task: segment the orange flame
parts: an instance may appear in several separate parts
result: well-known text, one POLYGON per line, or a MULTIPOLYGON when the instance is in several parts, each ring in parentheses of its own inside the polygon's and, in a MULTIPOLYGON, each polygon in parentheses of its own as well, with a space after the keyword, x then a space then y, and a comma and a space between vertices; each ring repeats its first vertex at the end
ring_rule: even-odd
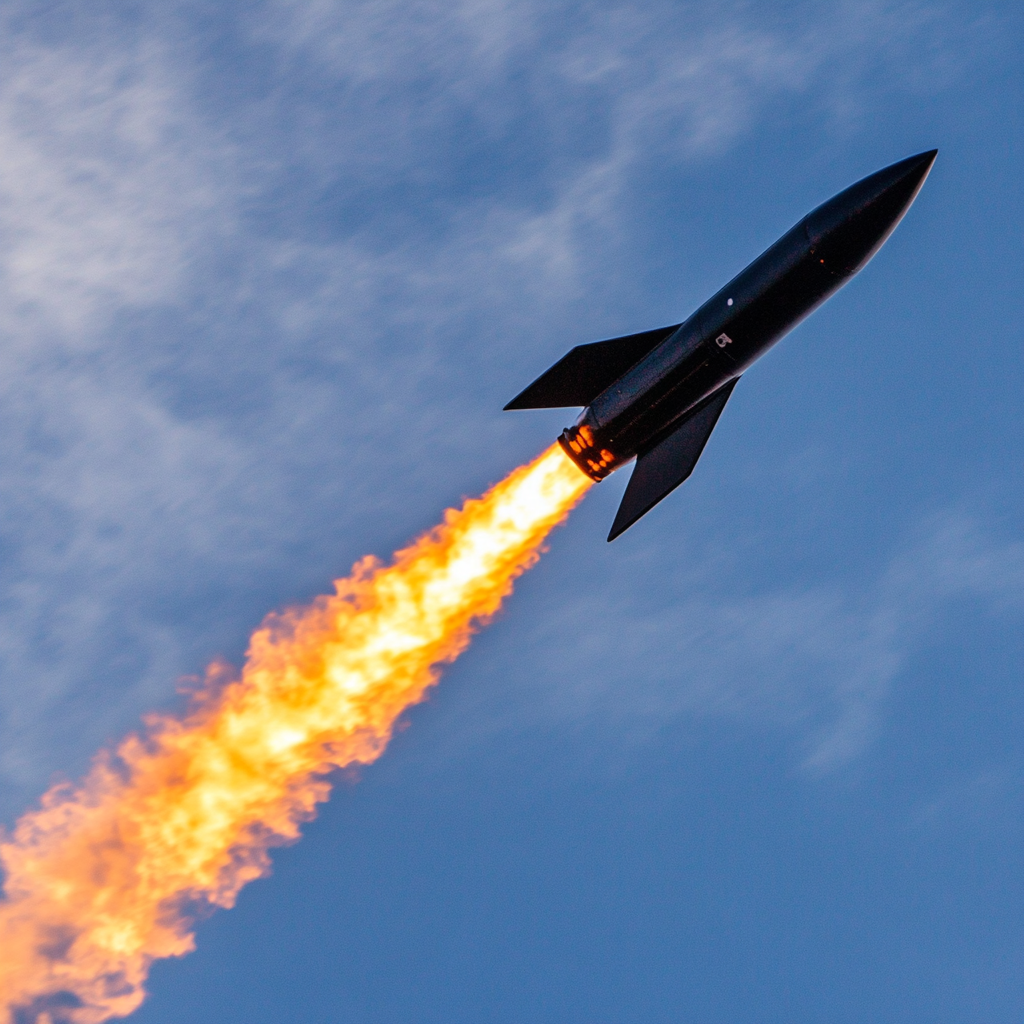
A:
POLYGON ((243 885, 269 871, 269 847, 294 840, 331 788, 324 776, 336 767, 374 761, 386 747, 397 719, 437 681, 440 667, 466 649, 475 628, 497 613, 515 578, 537 561, 545 539, 592 484, 555 446, 483 495, 445 513, 444 523, 396 554, 390 566, 366 557, 337 588, 308 607, 270 616, 253 635, 241 676, 218 691, 211 680, 185 717, 151 716, 142 737, 130 736, 113 755, 101 752, 83 783, 51 788, 39 809, 24 815, 0 850, 7 896, 0 904, 0 1006, 7 1007, 8 1020, 89 1024, 129 1014, 142 1003, 149 966, 157 958, 183 955, 194 948, 192 928, 197 907, 231 907, 243 885))

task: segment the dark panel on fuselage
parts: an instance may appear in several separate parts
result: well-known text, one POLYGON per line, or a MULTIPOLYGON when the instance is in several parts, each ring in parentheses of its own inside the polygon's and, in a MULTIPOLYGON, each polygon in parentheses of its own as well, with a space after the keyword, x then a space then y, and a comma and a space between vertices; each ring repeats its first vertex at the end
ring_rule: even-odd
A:
POLYGON ((706 336, 698 311, 655 347, 648 354, 597 396, 590 405, 596 425, 604 427, 613 423, 629 410, 639 396, 650 394, 655 401, 673 375, 685 370, 686 365, 702 358, 699 353, 706 336))
POLYGON ((722 338, 720 345, 736 372, 740 372, 829 296, 846 279, 846 272, 811 246, 802 221, 792 229, 708 301, 699 311, 709 340, 722 338))
POLYGON ((715 337, 725 335, 724 350, 738 372, 747 367, 833 293, 849 275, 817 250, 810 250, 782 276, 768 286, 756 300, 746 304, 731 316, 723 316, 712 328, 715 337))
POLYGON ((605 428, 604 434, 608 439, 608 447, 624 457, 631 456, 647 445, 653 436, 662 432, 708 394, 716 390, 731 373, 731 369, 718 352, 712 351, 706 344, 691 358, 678 365, 645 394, 643 402, 634 404, 630 409, 605 428))

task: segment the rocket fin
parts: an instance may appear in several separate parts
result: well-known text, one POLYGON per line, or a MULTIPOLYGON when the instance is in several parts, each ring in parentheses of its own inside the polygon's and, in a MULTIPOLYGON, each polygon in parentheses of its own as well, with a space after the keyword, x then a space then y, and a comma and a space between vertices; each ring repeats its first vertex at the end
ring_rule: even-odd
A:
POLYGON ((610 543, 690 476, 739 378, 735 378, 714 392, 671 433, 639 456, 608 537, 610 543))
POLYGON ((679 324, 636 334, 575 347, 504 407, 509 410, 587 406, 607 387, 676 330, 679 324))

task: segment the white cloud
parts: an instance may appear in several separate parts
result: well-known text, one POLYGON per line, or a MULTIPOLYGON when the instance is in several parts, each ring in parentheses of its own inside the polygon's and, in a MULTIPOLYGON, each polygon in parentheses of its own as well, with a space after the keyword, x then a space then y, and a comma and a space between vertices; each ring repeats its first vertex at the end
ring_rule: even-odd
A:
POLYGON ((72 347, 95 337, 94 330, 119 306, 157 303, 175 294, 193 249, 224 210, 225 191, 206 160, 202 127, 189 115, 179 75, 155 39, 132 46, 119 40, 103 47, 69 44, 47 47, 12 34, 3 45, 0 85, 0 234, 4 241, 0 273, 0 327, 16 338, 26 329, 26 320, 38 318, 72 347))
POLYGON ((112 338, 113 323, 128 311, 158 308, 179 299, 194 256, 228 228, 233 210, 228 183, 201 122, 188 106, 188 85, 158 40, 116 36, 45 42, 13 29, 13 17, 7 22, 0 63, 0 410, 6 442, 0 460, 0 535, 5 553, 0 602, 0 776, 16 784, 37 786, 64 759, 60 752, 102 739, 137 713, 140 701, 163 699, 185 667, 180 652, 189 645, 145 609, 154 581, 206 558, 218 561, 218 548, 234 526, 225 492, 235 486, 248 458, 216 424, 185 423, 173 416, 146 387, 152 354, 112 338))

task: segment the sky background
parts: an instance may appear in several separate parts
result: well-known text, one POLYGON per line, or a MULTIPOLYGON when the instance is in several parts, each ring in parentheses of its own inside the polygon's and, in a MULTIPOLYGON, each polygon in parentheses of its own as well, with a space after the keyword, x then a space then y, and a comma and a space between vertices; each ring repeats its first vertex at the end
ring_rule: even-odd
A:
POLYGON ((1015 1022, 1024 1014, 1024 380, 1022 186, 1024 8, 1017 2, 566 2, 562 0, 273 0, 241 3, 5 1, 0 10, 0 816, 9 825, 56 778, 75 776, 150 709, 179 707, 178 684, 220 654, 237 664, 264 613, 321 594, 363 554, 386 555, 549 444, 575 412, 502 413, 500 407, 573 345, 680 321, 815 205, 882 165, 936 145, 940 156, 914 207, 868 268, 743 377, 691 480, 612 546, 604 539, 628 476, 620 473, 592 492, 508 604, 374 765, 345 780, 300 844, 275 854, 275 873, 199 928, 198 953, 156 966, 138 1024, 646 1024, 650 1022, 1015 1022))

